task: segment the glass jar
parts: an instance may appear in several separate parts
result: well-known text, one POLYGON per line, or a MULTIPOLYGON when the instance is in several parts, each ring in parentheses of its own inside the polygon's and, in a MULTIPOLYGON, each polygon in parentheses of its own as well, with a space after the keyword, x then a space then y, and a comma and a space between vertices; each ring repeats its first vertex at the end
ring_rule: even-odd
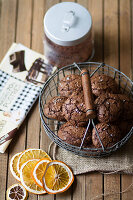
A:
POLYGON ((60 68, 66 65, 71 64, 74 62, 81 62, 86 61, 92 56, 93 50, 93 43, 91 30, 92 28, 92 21, 91 16, 87 9, 80 5, 76 3, 70 2, 64 2, 55 5, 48 10, 44 18, 44 54, 49 63, 60 68))

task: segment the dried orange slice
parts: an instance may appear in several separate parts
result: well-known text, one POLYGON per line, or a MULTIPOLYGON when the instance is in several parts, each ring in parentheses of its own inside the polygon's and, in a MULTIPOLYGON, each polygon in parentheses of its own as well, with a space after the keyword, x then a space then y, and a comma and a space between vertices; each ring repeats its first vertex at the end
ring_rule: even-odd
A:
POLYGON ((20 181, 20 174, 17 169, 17 163, 19 158, 22 153, 21 151, 20 153, 16 153, 11 159, 10 164, 10 169, 13 176, 19 181, 20 181))
POLYGON ((14 184, 7 189, 6 195, 6 199, 9 200, 16 200, 17 198, 17 200, 21 199, 22 200, 26 200, 28 196, 28 193, 24 187, 19 183, 15 184, 14 184))
POLYGON ((51 161, 47 158, 43 159, 42 159, 38 161, 33 170, 32 176, 35 182, 38 186, 43 188, 43 184, 42 180, 47 164, 51 161))
POLYGON ((65 191, 70 187, 74 180, 74 177, 72 172, 70 168, 64 163, 60 161, 55 160, 47 164, 45 172, 43 178, 43 184, 46 191, 50 194, 55 194, 60 193, 65 191))
POLYGON ((41 149, 28 149, 24 151, 20 156, 17 163, 17 168, 18 172, 20 172, 21 166, 26 162, 31 159, 36 159, 49 158, 51 161, 51 159, 46 152, 41 149))
POLYGON ((36 184, 33 179, 32 176, 32 172, 36 164, 39 160, 37 159, 31 159, 33 160, 29 160, 22 165, 20 172, 20 179, 22 184, 26 189, 28 191, 35 194, 43 194, 47 192, 42 188, 37 185, 36 184))

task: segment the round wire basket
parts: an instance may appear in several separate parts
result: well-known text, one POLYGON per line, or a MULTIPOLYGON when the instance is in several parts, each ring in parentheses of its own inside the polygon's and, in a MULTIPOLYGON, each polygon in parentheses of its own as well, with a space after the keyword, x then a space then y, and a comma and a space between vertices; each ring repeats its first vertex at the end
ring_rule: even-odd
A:
MULTIPOLYGON (((118 142, 112 146, 105 149, 101 143, 101 148, 91 148, 93 147, 84 148, 82 143, 80 147, 69 144, 60 139, 57 135, 59 128, 63 122, 51 119, 46 117, 43 111, 44 110, 44 106, 52 97, 57 96, 59 95, 58 90, 58 86, 61 79, 67 75, 72 74, 80 74, 80 69, 86 68, 89 70, 90 76, 94 75, 95 73, 98 74, 105 74, 110 76, 116 81, 119 86, 120 92, 127 94, 133 101, 133 82, 124 74, 118 70, 106 64, 94 62, 83 62, 85 63, 81 63, 69 65, 64 67, 60 69, 47 80, 45 84, 39 97, 39 104, 40 114, 43 126, 46 133, 52 141, 53 141, 60 147, 61 147, 78 155, 92 157, 99 157, 108 155, 113 152, 117 150, 126 143, 133 133, 133 126, 129 131, 124 138, 123 138, 118 142), (78 64, 78 69, 77 67, 78 64)), ((95 126, 95 119, 93 122, 93 126, 95 126)))

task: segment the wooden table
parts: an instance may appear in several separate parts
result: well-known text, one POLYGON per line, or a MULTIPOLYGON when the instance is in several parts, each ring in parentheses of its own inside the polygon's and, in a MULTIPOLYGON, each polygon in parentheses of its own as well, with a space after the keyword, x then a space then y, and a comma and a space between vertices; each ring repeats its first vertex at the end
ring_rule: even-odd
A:
MULTIPOLYGON (((102 61, 119 69, 132 79, 133 79, 133 1, 131 0, 82 0, 77 0, 77 2, 89 9, 92 16, 95 44, 95 56, 93 61, 102 61)), ((12 43, 13 42, 19 42, 43 54, 43 20, 44 14, 48 9, 50 7, 56 3, 61 2, 58 0, 0 0, 0 61, 12 43)), ((6 153, 0 155, 0 200, 4 200, 6 191, 9 186, 17 182, 13 177, 9 169, 9 163, 12 156, 16 153, 22 151, 27 148, 41 148, 47 151, 50 140, 45 133, 41 124, 38 106, 38 102, 37 102, 28 116, 10 145, 6 153)), ((59 199, 68 200, 89 200, 102 193, 119 192, 126 189, 133 181, 133 176, 129 175, 102 175, 99 173, 89 173, 84 175, 76 176, 73 186, 65 193, 58 195, 50 195, 40 196, 29 194, 29 200, 45 199, 46 200, 61 200, 59 199)), ((133 189, 123 194, 118 194, 98 199, 111 200, 129 200, 133 199, 133 189)))

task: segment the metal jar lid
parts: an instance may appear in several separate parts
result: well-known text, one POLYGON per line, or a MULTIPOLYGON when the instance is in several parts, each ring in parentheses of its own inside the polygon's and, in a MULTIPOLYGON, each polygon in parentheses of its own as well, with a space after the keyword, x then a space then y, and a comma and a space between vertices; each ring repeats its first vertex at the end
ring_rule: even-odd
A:
POLYGON ((64 3, 59 3, 50 8, 46 13, 44 17, 44 31, 46 35, 50 40, 56 44, 63 46, 73 46, 80 43, 87 38, 92 26, 92 19, 90 14, 87 9, 77 3, 69 2, 62 2, 64 3))

